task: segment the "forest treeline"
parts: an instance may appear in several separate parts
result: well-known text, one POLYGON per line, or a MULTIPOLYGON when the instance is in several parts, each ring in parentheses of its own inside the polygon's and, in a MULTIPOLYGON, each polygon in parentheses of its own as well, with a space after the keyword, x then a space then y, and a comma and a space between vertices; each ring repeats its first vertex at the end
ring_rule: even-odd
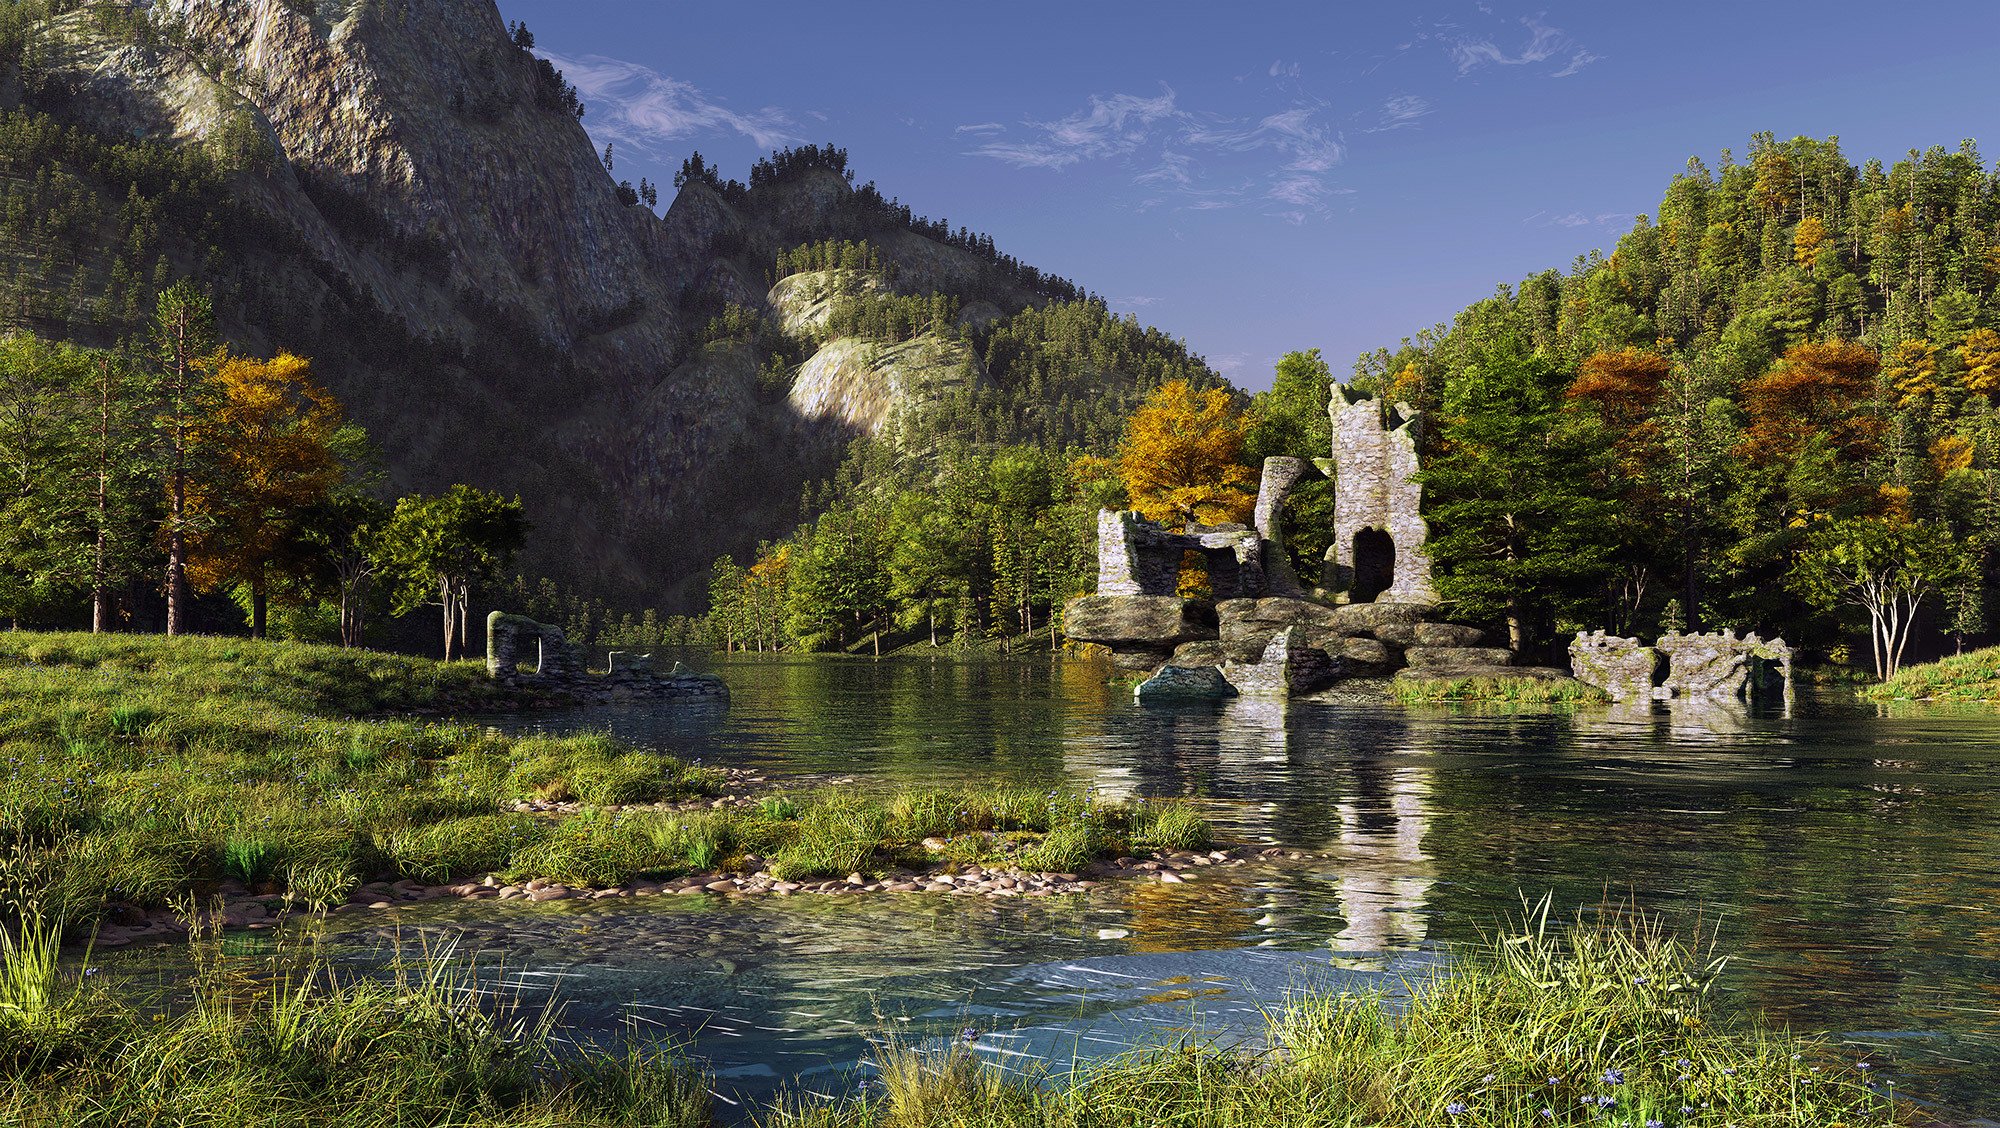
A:
POLYGON ((405 614, 427 605, 441 608, 445 657, 466 650, 471 589, 498 578, 526 537, 522 502, 459 484, 436 496, 388 497, 368 437, 313 378, 309 360, 286 352, 267 359, 240 354, 217 336, 211 298, 185 279, 161 293, 147 331, 110 348, 87 348, 16 331, 0 338, 0 613, 17 626, 89 623, 94 631, 157 628, 171 635, 218 627, 218 610, 233 601, 252 636, 265 635, 275 612, 281 635, 362 643, 371 607, 405 614))
POLYGON ((1726 150, 1714 169, 1695 159, 1669 186, 1656 216, 1641 216, 1610 252, 1525 279, 1464 310, 1450 323, 1360 359, 1353 382, 1429 413, 1427 491, 1442 591, 1473 619, 1506 620, 1529 646, 1574 627, 1602 626, 1621 632, 1727 626, 1837 646, 1841 613, 1869 626, 1877 668, 1892 668, 1911 637, 1982 633, 1990 580, 1990 529, 2000 495, 2000 374, 2000 183, 1971 142, 1854 166, 1833 139, 1779 141, 1764 133, 1740 160, 1726 150))
MULTIPOLYGON (((1762 629, 1843 658, 1861 633, 1880 673, 1894 668, 1913 639, 1932 649, 1984 633, 1991 578, 1990 528, 2000 489, 2000 181, 1970 144, 1854 166, 1832 140, 1757 136, 1741 161, 1726 151, 1714 169, 1696 159, 1611 251, 1522 280, 1428 332, 1358 359, 1350 383, 1421 412, 1432 562, 1455 617, 1504 628, 1517 649, 1549 655, 1572 630, 1762 629)), ((886 436, 862 445, 823 497, 828 516, 746 562, 718 562, 714 634, 728 646, 850 646, 875 624, 939 623, 969 633, 1028 631, 1087 586, 1095 506, 1143 500, 1102 461, 1130 448, 1144 415, 1139 399, 1179 380, 1197 390, 1220 383, 1177 345, 1087 302, 1036 306, 978 329, 944 327, 952 311, 894 291, 869 250, 827 245, 780 258, 778 274, 815 269, 878 274, 885 284, 843 296, 838 331, 888 339, 948 331, 969 342, 976 371, 939 404, 899 417, 886 436), (912 543, 934 544, 941 527, 959 537, 951 598, 926 593, 912 543), (1029 505, 1000 500, 1019 466, 1036 465, 1029 505), (1041 539, 1032 568, 995 556, 1041 539), (822 573, 842 553, 861 561, 836 584, 822 573), (833 590, 845 616, 814 617, 833 590), (1112 390, 1092 382, 1107 371, 1122 375, 1112 390)), ((1237 466, 1250 472, 1266 454, 1323 455, 1328 382, 1315 353, 1288 354, 1276 387, 1218 425, 1236 433, 1237 466)), ((1329 493, 1321 482, 1300 492, 1288 517, 1301 574, 1317 575, 1329 493)))

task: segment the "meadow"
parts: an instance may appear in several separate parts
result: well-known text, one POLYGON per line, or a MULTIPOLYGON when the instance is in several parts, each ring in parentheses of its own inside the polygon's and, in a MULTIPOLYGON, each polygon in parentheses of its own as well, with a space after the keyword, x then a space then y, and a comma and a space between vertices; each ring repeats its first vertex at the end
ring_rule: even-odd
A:
POLYGON ((480 666, 309 645, 225 639, 16 634, 0 635, 0 894, 0 914, 20 915, 25 905, 79 937, 108 912, 128 913, 205 897, 228 881, 314 909, 336 906, 369 880, 443 883, 490 874, 598 887, 741 867, 748 855, 781 880, 980 863, 1063 873, 1127 851, 1205 847, 1209 828, 1178 804, 1101 805, 1085 794, 1004 787, 871 793, 848 789, 773 790, 751 803, 710 810, 726 774, 600 735, 508 737, 480 724, 394 714, 492 709, 524 703, 487 680, 480 666))

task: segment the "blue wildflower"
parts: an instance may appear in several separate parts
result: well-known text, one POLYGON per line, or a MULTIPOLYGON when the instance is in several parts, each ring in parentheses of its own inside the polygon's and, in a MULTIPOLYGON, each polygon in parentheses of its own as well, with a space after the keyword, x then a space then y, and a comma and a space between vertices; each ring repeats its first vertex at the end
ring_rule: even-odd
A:
POLYGON ((1465 1114, 1469 1109, 1468 1105, 1463 1102, 1455 1101, 1446 1106, 1445 1110, 1447 1114, 1455 1117, 1465 1114))
POLYGON ((1613 1068, 1608 1068, 1604 1073, 1602 1079, 1606 1084, 1615 1085, 1623 1083, 1625 1079, 1624 1071, 1613 1068))

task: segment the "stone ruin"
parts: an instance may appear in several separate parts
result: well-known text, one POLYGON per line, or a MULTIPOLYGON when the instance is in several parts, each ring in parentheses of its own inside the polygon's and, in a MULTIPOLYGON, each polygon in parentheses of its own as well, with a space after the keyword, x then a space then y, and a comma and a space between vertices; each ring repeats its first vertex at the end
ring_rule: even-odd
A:
POLYGON ((567 640, 561 628, 518 615, 494 610, 487 619, 487 668, 489 676, 506 684, 550 690, 581 700, 623 700, 649 698, 727 699, 727 687, 718 677, 688 671, 677 661, 665 675, 654 671, 650 654, 611 651, 606 674, 590 673, 581 651, 567 640))
POLYGON ((1336 484, 1334 542, 1329 549, 1322 583, 1326 590, 1345 594, 1351 602, 1438 603, 1427 554, 1423 551, 1429 532, 1421 513, 1422 487, 1418 481, 1421 414, 1400 403, 1387 410, 1379 400, 1337 386, 1329 407, 1333 431, 1332 458, 1319 463, 1336 484))
POLYGON ((1754 632, 1739 638, 1728 630, 1703 634, 1670 633, 1660 637, 1654 647, 1641 646, 1638 639, 1607 635, 1605 631, 1580 632, 1569 648, 1576 678, 1604 690, 1614 701, 1661 700, 1737 700, 1778 687, 1788 701, 1792 694, 1792 651, 1782 639, 1763 640, 1754 632), (1664 677, 1660 673, 1661 658, 1667 659, 1664 677))
POLYGON ((1072 600, 1064 609, 1064 631, 1072 640, 1105 645, 1120 668, 1152 674, 1135 691, 1141 700, 1309 696, 1356 677, 1567 679, 1564 670, 1516 666, 1510 650, 1483 646, 1478 628, 1429 621, 1436 598, 1423 548, 1426 529, 1418 513, 1414 416, 1385 430, 1377 401, 1343 401, 1333 409, 1336 426, 1335 458, 1319 463, 1336 474, 1336 499, 1347 555, 1335 549, 1345 602, 1306 590, 1287 562, 1281 526, 1283 503, 1308 470, 1307 460, 1278 456, 1265 460, 1252 525, 1198 526, 1176 533, 1129 511, 1100 514, 1098 592, 1072 600), (1198 552, 1206 564, 1214 601, 1184 599, 1177 593, 1183 557, 1198 552), (1390 543, 1379 573, 1356 572, 1355 551, 1370 568, 1371 530, 1390 543))

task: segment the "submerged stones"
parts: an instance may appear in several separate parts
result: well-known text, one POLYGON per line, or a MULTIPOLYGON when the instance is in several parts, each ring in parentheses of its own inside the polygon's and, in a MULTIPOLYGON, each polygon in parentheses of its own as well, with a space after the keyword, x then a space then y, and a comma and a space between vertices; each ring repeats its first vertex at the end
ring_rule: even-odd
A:
POLYGON ((617 651, 611 653, 606 674, 589 673, 581 653, 556 625, 541 623, 525 616, 495 611, 487 619, 487 669, 490 677, 508 684, 545 690, 582 700, 670 699, 727 699, 728 687, 717 677, 690 671, 677 662, 665 675, 654 672, 651 655, 617 651))
POLYGON ((1140 701, 1219 700, 1238 696, 1238 690, 1215 665, 1180 665, 1170 661, 1135 688, 1135 698, 1140 701))
POLYGON ((1615 701, 1662 699, 1735 700, 1769 688, 1780 688, 1788 698, 1791 691, 1791 648, 1781 639, 1763 640, 1754 632, 1740 638, 1727 630, 1703 634, 1670 633, 1661 637, 1653 648, 1641 646, 1638 639, 1607 635, 1604 631, 1579 633, 1569 648, 1576 678, 1604 690, 1615 701), (1659 673, 1661 656, 1668 662, 1664 677, 1659 673))

